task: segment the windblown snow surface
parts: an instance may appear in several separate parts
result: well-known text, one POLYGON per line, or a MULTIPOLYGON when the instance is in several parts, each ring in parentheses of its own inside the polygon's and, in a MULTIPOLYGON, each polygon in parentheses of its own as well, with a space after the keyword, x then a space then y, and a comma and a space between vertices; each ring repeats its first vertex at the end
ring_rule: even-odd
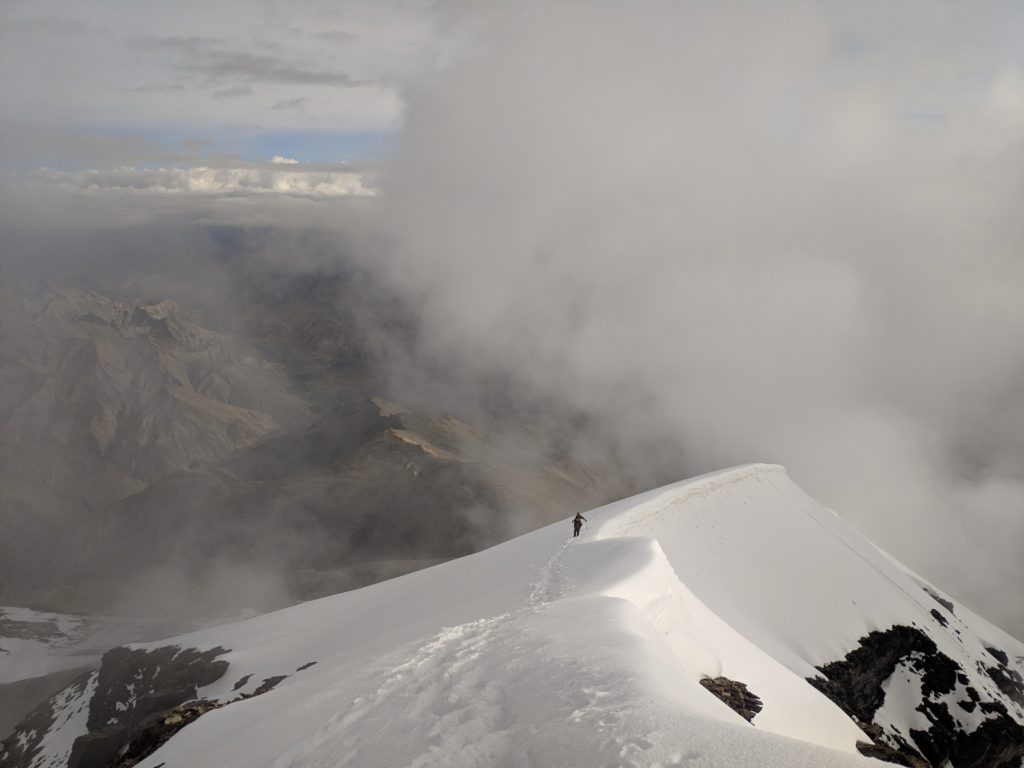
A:
POLYGON ((805 681, 819 665, 842 658, 869 632, 897 624, 927 626, 942 650, 967 668, 991 644, 1016 657, 1024 656, 1022 645, 973 614, 960 636, 933 627, 936 603, 919 580, 807 496, 776 466, 750 465, 682 482, 594 510, 580 538, 573 539, 568 522, 550 526, 486 551, 383 583, 174 639, 182 648, 227 648, 228 673, 196 696, 228 703, 270 677, 288 676, 271 691, 208 712, 139 764, 147 768, 204 766, 338 768, 462 766, 555 767, 685 766, 811 768, 882 765, 856 753, 855 742, 869 740, 845 713, 805 681), (745 683, 764 703, 750 724, 699 684, 702 678, 721 676, 745 683))

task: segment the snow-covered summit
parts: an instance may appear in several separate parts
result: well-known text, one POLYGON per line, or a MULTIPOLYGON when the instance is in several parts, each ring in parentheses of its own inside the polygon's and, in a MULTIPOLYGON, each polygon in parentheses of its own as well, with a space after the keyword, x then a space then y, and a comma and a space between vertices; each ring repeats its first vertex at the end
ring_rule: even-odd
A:
POLYGON ((912 765, 1019 766, 1024 749, 1024 645, 947 598, 886 555, 801 491, 778 466, 750 465, 678 483, 594 510, 580 538, 572 539, 568 523, 549 526, 486 551, 383 583, 159 643, 111 651, 100 670, 57 696, 7 741, 2 766, 361 766, 831 766, 878 765, 857 752, 860 748, 912 765))

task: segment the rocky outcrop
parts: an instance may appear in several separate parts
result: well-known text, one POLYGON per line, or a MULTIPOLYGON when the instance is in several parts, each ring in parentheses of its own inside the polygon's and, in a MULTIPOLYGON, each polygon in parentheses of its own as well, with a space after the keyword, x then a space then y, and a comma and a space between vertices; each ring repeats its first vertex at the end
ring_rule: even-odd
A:
POLYGON ((861 754, 882 761, 909 768, 930 768, 929 764, 923 759, 898 750, 881 743, 858 741, 855 746, 861 754))
POLYGON ((228 651, 222 648, 200 650, 169 645, 150 650, 119 647, 104 654, 99 670, 86 674, 31 712, 3 744, 0 760, 2 768, 29 768, 44 747, 48 733, 60 730, 75 740, 65 752, 47 755, 49 763, 77 768, 106 768, 114 765, 140 735, 148 732, 153 722, 174 708, 196 697, 197 689, 218 680, 228 668, 228 662, 216 658, 228 651))
POLYGON ((939 593, 932 589, 927 587, 923 587, 924 591, 951 614, 955 614, 954 605, 949 599, 942 597, 939 593))
MULTIPOLYGON (((273 675, 250 687, 251 673, 239 678, 228 697, 209 699, 199 697, 200 689, 222 678, 230 664, 219 657, 229 652, 221 647, 204 650, 169 645, 151 649, 120 647, 106 653, 99 670, 84 675, 35 710, 19 724, 12 735, 0 745, 0 768, 27 768, 39 764, 77 768, 130 768, 151 754, 183 728, 210 711, 269 692, 289 675, 273 675)), ((305 671, 317 663, 313 660, 297 667, 296 672, 305 671)))
POLYGON ((1006 653, 998 649, 987 648, 988 653, 999 662, 997 665, 985 667, 985 672, 1004 695, 1024 709, 1024 677, 1016 670, 1009 666, 1009 658, 1006 653))
POLYGON ((939 693, 949 693, 955 684, 957 667, 948 657, 938 653, 934 641, 918 629, 902 626, 896 626, 884 632, 876 631, 861 639, 859 646, 841 660, 818 667, 822 676, 809 679, 810 683, 836 703, 848 714, 860 723, 871 723, 875 713, 883 704, 885 695, 882 685, 887 681, 901 661, 913 657, 919 660, 918 671, 929 678, 931 689, 939 693))
MULTIPOLYGON (((129 740, 121 746, 110 768, 130 768, 146 758, 158 749, 179 731, 205 714, 233 703, 269 692, 288 676, 276 676, 265 679, 252 693, 245 693, 226 701, 213 701, 202 699, 192 700, 176 706, 169 711, 162 711, 154 714, 144 720, 132 730, 129 740)), ((88 764, 83 763, 80 768, 88 768, 88 764)))
MULTIPOLYGON (((219 705, 205 700, 196 700, 174 707, 171 711, 158 713, 150 717, 136 728, 129 742, 120 749, 113 763, 109 764, 110 768, 130 768, 150 755, 158 749, 179 731, 219 705)), ((88 764, 83 763, 81 768, 88 768, 88 764)))
POLYGON ((198 689, 214 682, 226 672, 229 663, 216 658, 228 651, 220 647, 202 651, 170 645, 150 650, 143 649, 115 648, 104 655, 97 677, 95 690, 90 698, 86 733, 75 740, 68 763, 69 768, 87 768, 116 765, 119 758, 159 720, 176 707, 196 698, 198 689))
POLYGON ((749 691, 746 684, 720 676, 713 678, 705 677, 700 680, 701 685, 750 723, 763 708, 763 703, 757 695, 749 691))
MULTIPOLYGON (((843 659, 818 667, 820 675, 809 679, 810 683, 848 713, 875 741, 871 756, 897 761, 893 751, 903 755, 907 765, 952 766, 956 768, 1018 768, 1024 753, 1024 725, 1008 711, 1006 703, 990 695, 978 693, 987 688, 974 680, 977 670, 967 670, 938 649, 934 640, 918 628, 898 625, 884 631, 875 631, 862 638, 858 646, 843 659), (919 692, 916 709, 930 724, 929 728, 910 729, 905 733, 875 720, 885 701, 885 686, 897 670, 916 679, 919 692), (976 707, 986 715, 980 724, 971 716, 976 707)), ((1005 668, 1005 680, 1012 680, 1014 670, 1005 668)))

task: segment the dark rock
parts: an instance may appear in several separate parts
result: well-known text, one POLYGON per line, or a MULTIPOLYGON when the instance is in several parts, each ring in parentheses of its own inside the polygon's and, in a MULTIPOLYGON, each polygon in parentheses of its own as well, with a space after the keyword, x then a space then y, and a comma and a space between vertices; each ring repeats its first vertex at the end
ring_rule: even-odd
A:
POLYGON ((156 713, 138 725, 133 734, 132 740, 120 750, 116 762, 112 764, 112 768, 130 768, 156 751, 176 733, 205 713, 222 705, 203 700, 199 700, 180 705, 169 712, 156 713))
POLYGON ((220 647, 204 651, 191 648, 182 649, 174 644, 150 650, 119 647, 107 652, 102 658, 96 692, 91 701, 88 725, 90 731, 139 720, 162 708, 168 709, 195 697, 196 689, 213 683, 225 673, 229 662, 216 659, 229 651, 220 647))
POLYGON ((255 689, 251 695, 254 696, 260 695, 273 689, 276 685, 287 677, 285 674, 264 679, 262 683, 255 689))
POLYGON ((924 658, 915 659, 915 669, 922 673, 922 691, 925 696, 932 696, 952 693, 956 686, 961 667, 952 659, 943 653, 936 651, 924 658))
POLYGON ((1002 650, 992 647, 986 647, 985 650, 1004 666, 1009 663, 1008 655, 1002 650))
POLYGON ((944 702, 925 699, 915 709, 925 715, 929 722, 936 726, 929 730, 929 733, 936 731, 944 733, 950 733, 955 732, 958 728, 958 724, 949 711, 948 705, 944 702))
POLYGON ((941 613, 938 609, 931 609, 930 613, 934 619, 944 627, 948 627, 948 621, 941 613))
MULTIPOLYGON (((240 693, 230 701, 210 701, 197 698, 197 690, 220 679, 228 668, 228 661, 217 658, 229 651, 220 647, 204 650, 170 645, 151 649, 116 648, 104 654, 99 670, 84 676, 36 709, 0 747, 0 768, 29 768, 38 754, 44 739, 60 715, 67 712, 68 707, 88 708, 87 733, 74 740, 66 768, 129 768, 153 753, 183 728, 209 711, 268 692, 288 676, 282 675, 267 677, 252 693, 240 693)), ((239 679, 232 690, 239 691, 252 678, 251 673, 239 679)), ((313 666, 314 661, 299 668, 313 666)))
MULTIPOLYGON (((953 732, 933 728, 926 731, 912 730, 910 735, 930 763, 935 766, 951 765, 957 768, 1018 768, 1024 755, 1024 727, 1008 716, 1004 709, 1000 712, 996 711, 1000 716, 985 721, 974 731, 969 734, 960 729, 953 732)), ((986 702, 982 702, 980 706, 984 711, 986 702)))
MULTIPOLYGON (((950 765, 956 768, 1018 768, 1024 752, 1024 727, 1011 716, 1002 702, 995 700, 982 700, 976 687, 966 685, 971 678, 956 662, 938 650, 933 640, 917 628, 894 626, 888 630, 871 632, 844 659, 819 667, 820 676, 809 679, 810 683, 854 718, 876 741, 875 750, 890 749, 903 755, 903 765, 918 765, 912 761, 928 761, 922 765, 942 766, 950 765), (930 724, 928 730, 910 730, 911 745, 898 733, 885 731, 873 723, 875 713, 884 702, 883 684, 902 662, 921 680, 921 700, 915 709, 926 717, 930 724), (964 685, 970 701, 956 702, 962 710, 970 712, 977 708, 990 717, 969 733, 950 710, 949 694, 955 691, 957 683, 964 685), (873 724, 871 732, 863 724, 873 724)), ((978 663, 978 670, 1008 687, 1003 693, 1010 697, 1016 689, 1015 671, 1000 667, 986 668, 978 663)), ((874 752, 873 757, 886 758, 874 752)))
POLYGON ((884 744, 871 743, 858 741, 856 747, 860 753, 868 757, 909 768, 930 768, 927 762, 918 757, 905 754, 884 744))
POLYGON ((865 734, 869 736, 873 740, 877 740, 884 736, 884 730, 880 725, 873 723, 858 722, 857 724, 865 734))
POLYGON ((885 700, 882 685, 892 674, 898 664, 914 654, 926 659, 938 653, 934 642, 919 630, 903 626, 895 626, 888 630, 872 632, 861 640, 859 646, 848 654, 845 659, 827 664, 818 668, 822 676, 811 678, 807 681, 824 694, 857 721, 872 722, 875 713, 885 700))
POLYGON ((236 691, 245 686, 253 675, 247 674, 238 680, 234 685, 232 690, 236 691))
POLYGON ((945 608, 951 615, 955 615, 954 606, 952 602, 944 598, 936 592, 924 586, 924 591, 937 602, 945 608))
POLYGON ((763 703, 757 695, 749 691, 745 683, 731 680, 725 677, 720 676, 713 678, 704 678, 700 680, 700 684, 749 722, 763 709, 763 703))
POLYGON ((1005 708, 1001 703, 993 701, 980 701, 979 706, 981 711, 986 714, 996 714, 1005 713, 1005 708))
POLYGON ((311 667, 317 663, 316 661, 311 661, 299 666, 296 670, 296 672, 305 670, 311 667))
MULTIPOLYGON (((236 698, 226 702, 213 702, 206 700, 192 700, 149 716, 132 730, 130 741, 119 748, 116 762, 110 764, 112 768, 130 768, 150 755, 158 749, 179 731, 209 711, 266 693, 287 677, 284 675, 267 678, 251 693, 243 693, 236 698)), ((237 691, 252 675, 246 675, 233 687, 237 691)), ((90 763, 82 763, 83 767, 93 765, 90 763)))
MULTIPOLYGON (((75 739, 67 768, 89 768, 120 765, 119 760, 127 754, 138 755, 158 739, 158 730, 153 727, 165 713, 195 698, 197 689, 218 680, 227 670, 228 662, 216 658, 228 651, 219 647, 203 651, 171 645, 149 650, 144 649, 116 648, 104 654, 95 691, 89 705, 88 734, 75 739)), ((165 737, 173 735, 176 728, 165 737)))
POLYGON ((986 672, 1002 693, 1020 706, 1024 707, 1024 680, 1018 672, 1005 666, 986 668, 986 672))

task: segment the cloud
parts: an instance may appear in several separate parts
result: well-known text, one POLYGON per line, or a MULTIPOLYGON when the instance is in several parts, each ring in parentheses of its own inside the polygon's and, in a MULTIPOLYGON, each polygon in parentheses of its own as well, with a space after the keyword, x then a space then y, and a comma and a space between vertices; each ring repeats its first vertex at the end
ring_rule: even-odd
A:
POLYGON ((332 43, 343 44, 348 44, 358 40, 359 36, 349 31, 341 29, 333 30, 321 30, 314 33, 315 37, 332 43))
MULTIPOLYGON (((315 198, 368 197, 375 193, 365 174, 351 171, 298 169, 286 171, 271 167, 222 168, 206 167, 183 168, 173 167, 151 168, 122 167, 110 170, 90 170, 70 172, 45 169, 32 173, 26 181, 38 187, 85 193, 120 193, 219 197, 272 196, 290 196, 315 198)), ((285 158, 275 158, 273 164, 298 164, 285 158)))
POLYGON ((145 93, 147 92, 162 93, 185 90, 185 86, 179 83, 172 83, 168 84, 157 84, 143 85, 128 89, 131 93, 145 93))
POLYGON ((264 53, 254 53, 229 47, 225 41, 214 38, 199 36, 145 36, 136 41, 137 47, 145 49, 160 49, 173 52, 179 56, 177 67, 181 72, 196 74, 215 82, 236 77, 251 82, 272 82, 305 85, 321 85, 339 87, 353 87, 367 84, 367 81, 356 78, 346 72, 325 70, 304 66, 300 63, 264 53))
POLYGON ((253 94, 253 89, 248 86, 235 86, 214 91, 213 95, 216 98, 231 98, 253 94))
POLYGON ((367 81, 358 79, 345 72, 328 71, 305 68, 299 65, 278 58, 235 51, 210 52, 205 62, 189 62, 182 67, 215 79, 236 76, 249 80, 308 85, 323 85, 343 87, 351 87, 367 84, 367 81))
POLYGON ((208 2, 182 0, 155 25, 151 8, 142 4, 99 4, 84 12, 81 3, 54 0, 41 9, 38 3, 13 0, 0 9, 0 68, 18 75, 0 80, 0 129, 5 132, 4 154, 14 158, 11 167, 88 167, 89 160, 56 147, 53 155, 25 159, 25 147, 7 141, 12 138, 39 147, 32 135, 7 131, 5 123, 21 122, 85 132, 106 132, 113 137, 135 134, 159 137, 162 142, 175 143, 187 135, 218 136, 218 149, 248 155, 251 135, 328 129, 341 133, 393 131, 401 113, 397 82, 429 63, 432 37, 427 0, 352 0, 343 4, 314 0, 285 10, 270 0, 208 2), (268 105, 289 100, 298 94, 312 98, 306 109, 267 110, 268 105), (352 33, 344 42, 317 33, 340 30, 352 33))
POLYGON ((1021 28, 1021 14, 1000 5, 1000 25, 962 9, 930 17, 920 5, 873 5, 860 15, 829 4, 711 6, 657 1, 599 4, 567 1, 553 5, 484 3, 449 6, 452 37, 461 41, 446 70, 410 89, 399 154, 382 180, 380 232, 388 244, 387 270, 422 315, 418 351, 473 380, 512 380, 507 390, 573 407, 622 445, 621 456, 640 477, 657 480, 749 461, 783 462, 796 480, 922 574, 1019 634, 1024 633, 1020 596, 1024 588, 1024 356, 1019 337, 1024 324, 1024 242, 1019 215, 1023 87, 1019 52, 991 38, 993 29, 1021 28), (906 114, 942 114, 924 129, 906 114))
POLYGON ((30 36, 64 38, 98 31, 95 27, 79 19, 56 16, 31 16, 21 19, 7 19, 3 31, 10 36, 30 36))
POLYGON ((278 155, 275 155, 270 161, 274 164, 297 164, 300 162, 294 159, 278 155))
POLYGON ((216 37, 197 35, 147 35, 134 40, 135 48, 151 50, 156 49, 164 49, 195 56, 202 55, 207 51, 216 49, 225 45, 225 40, 216 37))
POLYGON ((279 101, 272 105, 270 108, 274 110, 302 110, 311 100, 307 97, 297 97, 279 101))

